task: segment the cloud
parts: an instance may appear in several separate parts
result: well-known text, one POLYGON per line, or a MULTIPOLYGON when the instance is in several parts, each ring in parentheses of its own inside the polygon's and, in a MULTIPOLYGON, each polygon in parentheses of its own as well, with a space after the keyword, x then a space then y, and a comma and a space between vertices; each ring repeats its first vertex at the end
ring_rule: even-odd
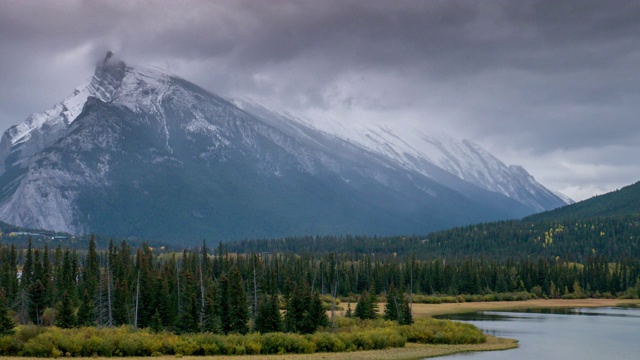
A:
POLYGON ((4 128, 23 120, 30 113, 47 108, 90 76, 95 62, 110 48, 128 62, 158 66, 222 95, 245 96, 314 116, 339 118, 348 121, 380 121, 424 128, 446 129, 458 136, 472 138, 505 159, 522 164, 545 184, 560 189, 614 189, 614 180, 581 170, 584 166, 602 170, 592 157, 598 152, 615 158, 601 159, 615 168, 619 181, 634 182, 640 175, 640 165, 618 164, 618 156, 629 160, 640 139, 640 96, 637 70, 640 63, 640 4, 636 1, 560 1, 556 0, 424 1, 349 0, 257 1, 75 1, 53 2, 5 0, 0 15, 0 79, 0 125, 4 128), (566 175, 549 174, 549 168, 566 175))

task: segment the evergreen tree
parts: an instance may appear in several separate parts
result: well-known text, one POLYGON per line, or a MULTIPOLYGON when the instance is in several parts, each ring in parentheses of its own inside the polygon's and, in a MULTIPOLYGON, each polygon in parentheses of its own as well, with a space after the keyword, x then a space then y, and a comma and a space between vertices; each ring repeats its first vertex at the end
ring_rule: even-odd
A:
POLYGON ((151 319, 150 324, 150 328, 153 333, 158 333, 163 331, 164 330, 164 326, 162 322, 162 319, 158 310, 159 309, 156 309, 154 314, 151 319))
POLYGON ((353 316, 352 310, 351 307, 350 302, 348 302, 347 309, 345 313, 345 317, 350 318, 353 316))
POLYGON ((92 326, 96 325, 96 321, 95 308, 93 300, 89 297, 89 293, 88 289, 85 289, 82 300, 80 306, 78 310, 77 319, 77 324, 80 326, 92 326))
POLYGON ((241 273, 237 267, 233 267, 229 280, 229 286, 227 290, 227 298, 230 303, 228 307, 229 308, 230 322, 229 332, 236 332, 241 334, 245 334, 249 331, 247 323, 249 319, 249 307, 245 293, 244 284, 241 273))
POLYGON ((284 323, 286 332, 302 332, 304 327, 303 321, 304 322, 307 310, 307 308, 311 301, 310 289, 305 279, 299 286, 294 286, 294 290, 290 295, 287 302, 284 323))
POLYGON ((199 313, 199 308, 197 305, 196 298, 195 294, 190 294, 188 301, 188 305, 186 310, 183 314, 183 327, 182 331, 186 333, 194 333, 199 331, 198 321, 199 313))
POLYGON ((32 243, 31 238, 29 238, 27 250, 25 260, 23 267, 22 275, 20 278, 20 284, 23 289, 29 289, 33 281, 34 265, 33 252, 32 247, 32 243))
POLYGON ((45 288, 39 279, 34 282, 32 282, 29 288, 29 294, 30 302, 29 315, 32 322, 38 325, 42 325, 42 315, 46 307, 46 295, 45 288))
POLYGON ((393 282, 392 282, 387 293, 387 297, 385 306, 384 319, 387 320, 398 321, 401 316, 400 311, 400 305, 398 301, 398 295, 394 286, 393 282))
POLYGON ((74 313, 73 305, 70 297, 68 293, 64 292, 62 299, 58 308, 58 313, 56 318, 55 325, 61 328, 73 328, 76 324, 76 317, 74 313))
POLYGON ((355 312, 355 317, 362 319, 373 319, 377 318, 377 298, 373 292, 370 294, 365 290, 361 295, 357 304, 355 312))
POLYGON ((230 301, 228 297, 230 284, 229 283, 229 279, 224 271, 219 278, 219 285, 220 295, 217 300, 218 305, 217 308, 217 313, 220 319, 221 327, 222 332, 226 334, 232 331, 232 325, 230 309, 230 301))
POLYGON ((10 335, 14 333, 14 329, 15 325, 8 313, 7 301, 4 290, 0 288, 0 335, 10 335))
POLYGON ((215 284, 209 284, 206 289, 206 293, 204 309, 203 322, 202 327, 204 331, 214 333, 218 333, 222 332, 220 316, 216 307, 216 305, 218 302, 218 294, 219 290, 215 284))
POLYGON ((400 325, 409 325, 413 324, 413 317, 411 311, 411 309, 407 295, 402 297, 403 299, 401 309, 401 318, 398 319, 400 325))
POLYGON ((82 275, 83 284, 83 298, 85 291, 90 299, 93 300, 97 297, 98 286, 100 281, 100 267, 96 247, 95 238, 93 234, 91 236, 85 264, 82 275))
POLYGON ((302 333, 312 333, 316 331, 319 327, 325 327, 329 325, 329 320, 323 305, 318 291, 314 291, 316 292, 311 296, 311 300, 308 306, 308 310, 305 312, 303 320, 299 330, 302 333))
POLYGON ((282 330, 282 318, 279 309, 277 296, 271 296, 267 298, 262 298, 259 304, 255 322, 255 330, 261 333, 277 332, 282 330))

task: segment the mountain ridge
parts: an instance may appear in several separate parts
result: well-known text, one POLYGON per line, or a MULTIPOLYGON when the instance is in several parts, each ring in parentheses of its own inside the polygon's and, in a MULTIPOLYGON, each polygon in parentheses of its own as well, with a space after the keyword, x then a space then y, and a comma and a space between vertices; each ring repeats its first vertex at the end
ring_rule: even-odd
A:
POLYGON ((339 136, 272 115, 239 108, 227 100, 185 80, 150 69, 127 65, 111 53, 98 65, 90 84, 65 100, 26 126, 17 125, 6 131, 0 142, 2 170, 0 174, 0 219, 20 226, 78 233, 97 232, 122 237, 135 236, 177 241, 185 237, 192 241, 204 237, 226 240, 308 234, 350 233, 387 235, 397 233, 421 233, 467 223, 523 216, 536 210, 532 206, 463 180, 431 163, 431 174, 438 174, 440 182, 381 153, 339 136), (77 104, 85 100, 78 114, 63 103, 77 104))
MULTIPOLYGON (((380 154, 406 167, 442 183, 451 183, 451 175, 481 188, 513 198, 532 208, 536 212, 558 207, 573 201, 567 197, 562 197, 542 186, 521 165, 507 165, 472 140, 466 139, 459 141, 448 135, 440 132, 435 132, 428 134, 415 129, 394 129, 381 125, 365 126, 358 124, 349 125, 329 119, 315 121, 284 111, 276 111, 270 110, 248 98, 232 99, 236 105, 263 118, 279 118, 280 122, 284 121, 313 128, 357 145, 368 151, 380 154)), ((455 186, 455 182, 450 186, 455 186)))

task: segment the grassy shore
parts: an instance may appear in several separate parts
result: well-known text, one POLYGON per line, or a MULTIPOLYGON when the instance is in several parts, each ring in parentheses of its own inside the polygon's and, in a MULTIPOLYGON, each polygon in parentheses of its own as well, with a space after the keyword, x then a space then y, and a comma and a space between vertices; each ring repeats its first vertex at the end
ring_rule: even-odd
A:
MULTIPOLYGON (((456 345, 429 345, 408 343, 404 348, 395 348, 391 349, 335 353, 294 354, 280 355, 255 355, 233 356, 184 356, 179 358, 182 360, 203 360, 207 359, 224 360, 291 360, 295 359, 308 360, 345 360, 356 359, 379 360, 413 360, 454 354, 463 352, 505 350, 517 347, 517 340, 498 338, 487 336, 487 342, 482 344, 456 345)), ((178 358, 174 355, 170 355, 155 357, 127 357, 122 359, 131 360, 147 360, 151 359, 166 360, 170 359, 174 360, 178 358)), ((3 357, 3 360, 38 360, 43 358, 27 357, 3 357)), ((82 357, 73 359, 84 359, 88 360, 103 359, 107 359, 105 358, 82 357)))
MULTIPOLYGON (((202 360, 208 358, 227 360, 287 360, 292 359, 315 360, 345 360, 349 359, 410 360, 448 355, 465 352, 506 350, 518 347, 517 340, 487 336, 487 342, 482 344, 456 345, 430 345, 409 343, 403 348, 352 352, 276 355, 217 356, 185 356, 180 358, 184 360, 202 360)), ((567 300, 555 299, 549 300, 540 299, 536 300, 501 302, 478 302, 447 304, 413 304, 414 317, 418 318, 436 315, 470 312, 488 310, 523 310, 537 308, 572 308, 626 306, 640 306, 640 300, 600 299, 577 299, 567 300)), ((31 360, 37 358, 17 357, 2 357, 8 360, 31 360)), ((176 355, 157 357, 162 360, 179 358, 176 355)), ((143 358, 129 357, 126 359, 138 360, 143 358)))
POLYGON ((634 299, 627 300, 619 299, 534 299, 536 300, 518 301, 475 302, 461 303, 429 304, 413 304, 413 311, 414 317, 422 317, 479 311, 502 310, 522 310, 540 308, 582 308, 605 307, 640 305, 640 300, 634 299))

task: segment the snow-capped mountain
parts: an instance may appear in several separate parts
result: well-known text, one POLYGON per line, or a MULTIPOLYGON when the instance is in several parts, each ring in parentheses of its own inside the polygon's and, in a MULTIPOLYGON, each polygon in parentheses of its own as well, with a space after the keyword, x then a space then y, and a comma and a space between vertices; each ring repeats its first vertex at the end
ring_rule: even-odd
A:
POLYGON ((177 77, 141 67, 129 66, 110 53, 98 64, 92 80, 50 110, 30 116, 26 121, 7 130, 0 141, 0 220, 22 226, 80 233, 96 232, 118 236, 136 236, 176 242, 193 242, 206 238, 218 240, 309 234, 378 234, 421 233, 462 224, 517 217, 564 204, 562 200, 535 182, 522 168, 509 168, 472 142, 457 142, 451 138, 421 136, 419 141, 385 128, 353 129, 338 134, 286 115, 282 115, 246 101, 234 104, 177 77))
POLYGON ((300 125, 318 130, 352 143, 366 150, 383 156, 409 170, 418 172, 442 184, 450 186, 458 190, 462 190, 458 181, 451 181, 451 175, 484 189, 504 195, 520 202, 537 212, 553 209, 573 202, 569 197, 551 191, 536 181, 521 165, 507 165, 479 145, 468 139, 460 141, 442 132, 434 132, 426 133, 420 129, 399 127, 393 129, 387 126, 337 121, 333 119, 311 120, 283 110, 278 111, 270 110, 248 98, 241 98, 232 100, 238 107, 255 114, 264 119, 269 119, 275 124, 286 122, 300 125))

